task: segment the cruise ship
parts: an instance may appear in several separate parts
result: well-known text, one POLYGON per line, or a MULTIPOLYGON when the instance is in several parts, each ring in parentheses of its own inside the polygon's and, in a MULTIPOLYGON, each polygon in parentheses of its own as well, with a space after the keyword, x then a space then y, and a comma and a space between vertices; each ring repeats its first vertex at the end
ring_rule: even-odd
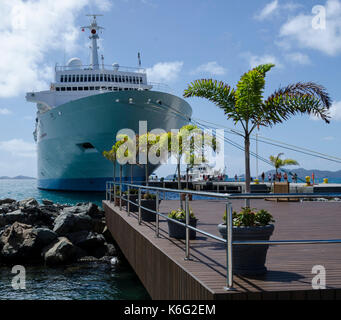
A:
MULTIPOLYGON (((49 90, 34 92, 29 92, 25 95, 27 101, 36 103, 37 108, 36 127, 34 133, 34 138, 37 144, 37 160, 38 188, 50 190, 81 191, 105 191, 105 182, 113 179, 113 164, 103 157, 102 152, 110 149, 115 142, 116 134, 120 129, 127 128, 139 133, 139 121, 147 121, 147 131, 157 128, 166 130, 177 129, 188 123, 192 113, 190 105, 185 101, 161 88, 162 86, 148 82, 146 70, 140 67, 134 68, 120 66, 117 62, 106 66, 102 55, 100 64, 98 53, 98 44, 99 34, 103 28, 99 26, 96 19, 99 15, 90 15, 91 19, 90 25, 82 27, 82 31, 89 31, 91 56, 89 65, 84 65, 79 58, 71 58, 65 66, 56 65, 54 82, 50 86, 49 90)), ((144 180, 144 168, 135 165, 132 179, 136 182, 144 180)), ((130 181, 130 169, 128 165, 123 167, 123 178, 130 181)), ((156 170, 158 165, 148 165, 150 174, 156 170)))

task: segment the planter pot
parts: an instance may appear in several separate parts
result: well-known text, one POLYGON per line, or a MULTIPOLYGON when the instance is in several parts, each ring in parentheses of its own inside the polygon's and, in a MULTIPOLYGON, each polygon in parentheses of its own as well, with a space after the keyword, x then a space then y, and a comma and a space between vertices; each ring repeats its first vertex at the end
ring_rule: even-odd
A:
MULTIPOLYGON (((181 201, 185 201, 186 195, 187 194, 181 193, 180 197, 181 195, 181 201)), ((189 194, 189 198, 188 196, 190 202, 191 200, 192 202, 192 194, 189 194)))
MULTIPOLYGON (((137 202, 138 196, 137 194, 130 194, 130 210, 132 212, 137 212, 138 210, 138 206, 132 203, 131 202, 137 202)), ((122 205, 126 207, 127 209, 127 202, 126 200, 122 200, 122 205)), ((127 197, 127 195, 124 196, 127 197)))
MULTIPOLYGON (((141 218, 143 221, 150 222, 155 222, 156 220, 156 214, 154 213, 152 213, 142 208, 141 209, 141 218)), ((156 200, 154 199, 141 199, 141 206, 155 211, 156 209, 156 200)), ((138 199, 136 201, 138 204, 138 199)), ((137 206, 137 210, 138 212, 138 208, 137 206)))
MULTIPOLYGON (((247 276, 260 275, 266 273, 267 270, 265 266, 266 257, 268 249, 268 245, 233 245, 233 271, 235 274, 247 276)), ((233 227, 233 241, 238 241, 269 240, 274 230, 274 225, 271 224, 266 226, 246 227, 233 227)), ((225 224, 219 224, 218 229, 223 238, 226 238, 227 233, 225 224)))
MULTIPOLYGON (((168 232, 170 237, 178 239, 186 239, 186 229, 185 227, 174 222, 170 220, 167 220, 168 224, 168 232)), ((197 224, 197 219, 195 219, 191 218, 190 221, 189 225, 196 228, 197 224)), ((190 230, 190 239, 192 240, 196 239, 196 231, 192 230, 190 230)), ((181 222, 185 223, 185 220, 178 220, 181 222)))

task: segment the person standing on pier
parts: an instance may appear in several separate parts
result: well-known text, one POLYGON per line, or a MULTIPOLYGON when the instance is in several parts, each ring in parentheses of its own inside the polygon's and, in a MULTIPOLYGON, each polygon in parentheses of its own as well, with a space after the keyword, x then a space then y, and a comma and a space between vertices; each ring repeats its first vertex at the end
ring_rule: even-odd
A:
POLYGON ((262 180, 263 184, 265 180, 265 174, 263 171, 261 175, 262 180))

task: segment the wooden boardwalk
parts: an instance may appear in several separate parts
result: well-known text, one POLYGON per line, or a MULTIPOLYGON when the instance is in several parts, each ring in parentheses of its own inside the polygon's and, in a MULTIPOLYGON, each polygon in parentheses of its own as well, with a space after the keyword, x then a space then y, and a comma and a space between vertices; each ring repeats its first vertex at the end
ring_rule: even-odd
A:
MULTIPOLYGON (((143 222, 138 226, 136 214, 127 215, 125 209, 121 211, 110 202, 103 201, 108 226, 119 246, 153 299, 341 299, 341 244, 277 245, 270 246, 267 257, 267 264, 268 271, 265 275, 251 278, 234 276, 234 286, 236 290, 226 292, 224 288, 226 281, 226 254, 224 244, 200 234, 191 243, 191 253, 192 261, 185 261, 185 241, 168 238, 168 229, 166 220, 160 217, 160 238, 155 238, 155 224, 143 222), (323 265, 326 270, 326 290, 313 290, 311 285, 313 276, 312 269, 316 265, 323 265)), ((252 200, 251 206, 259 209, 264 208, 270 211, 276 220, 274 234, 270 240, 341 239, 341 202, 278 202, 259 200, 252 200)), ((221 221, 225 206, 225 202, 218 200, 197 200, 189 203, 199 220, 198 228, 218 236, 217 225, 221 221)), ((179 207, 179 202, 175 200, 165 200, 160 203, 160 211, 166 213, 179 207)), ((232 200, 233 208, 238 210, 244 203, 240 200, 232 200)))

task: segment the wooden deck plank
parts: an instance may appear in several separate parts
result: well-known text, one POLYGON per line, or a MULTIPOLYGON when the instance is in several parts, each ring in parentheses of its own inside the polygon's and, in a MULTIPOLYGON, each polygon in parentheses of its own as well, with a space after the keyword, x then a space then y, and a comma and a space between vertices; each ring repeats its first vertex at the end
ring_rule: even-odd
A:
MULTIPOLYGON (((103 201, 108 227, 129 261, 153 298, 158 299, 214 299, 230 298, 237 299, 322 299, 326 298, 334 299, 340 296, 341 282, 341 246, 337 244, 291 245, 273 245, 269 247, 267 262, 268 272, 263 276, 251 278, 234 276, 234 286, 236 291, 226 292, 224 288, 226 281, 226 256, 224 244, 200 234, 191 243, 191 253, 192 261, 185 261, 185 240, 169 239, 167 223, 164 218, 160 217, 160 238, 155 238, 155 223, 144 223, 138 225, 136 213, 129 215, 123 210, 121 211, 110 202, 103 201), (312 290, 311 282, 313 277, 312 271, 313 265, 323 265, 326 269, 326 280, 327 290, 312 290), (145 264, 141 263, 145 259, 145 264)), ((251 206, 259 209, 264 208, 272 213, 276 221, 272 240, 337 239, 341 234, 341 202, 275 202, 260 200, 253 200, 251 206)), ((197 200, 189 203, 199 220, 198 228, 219 236, 217 225, 221 220, 226 204, 219 200, 197 200)), ((179 202, 174 200, 162 200, 159 211, 166 213, 179 207, 179 202)), ((244 203, 240 200, 232 200, 233 208, 238 210, 244 203)))

